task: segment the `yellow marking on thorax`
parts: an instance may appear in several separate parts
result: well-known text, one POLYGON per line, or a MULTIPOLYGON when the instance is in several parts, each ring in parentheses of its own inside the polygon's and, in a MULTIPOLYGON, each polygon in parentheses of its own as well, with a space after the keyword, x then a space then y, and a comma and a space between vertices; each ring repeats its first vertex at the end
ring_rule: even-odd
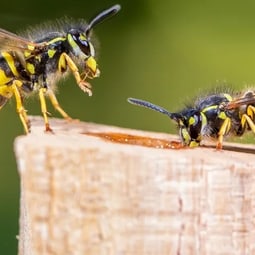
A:
POLYGON ((47 45, 49 45, 59 41, 64 41, 67 39, 64 37, 57 37, 53 39, 48 42, 47 41, 47 45))
POLYGON ((227 117, 226 113, 224 112, 220 112, 218 115, 219 118, 225 120, 227 117))
POLYGON ((27 48, 28 46, 28 50, 24 51, 24 55, 26 58, 30 56, 31 56, 31 51, 32 51, 36 48, 32 45, 28 45, 27 48))
POLYGON ((207 124, 207 120, 206 115, 202 112, 201 111, 202 121, 202 127, 203 127, 207 124))
POLYGON ((56 52, 56 50, 50 49, 49 49, 47 53, 48 53, 49 58, 55 57, 54 56, 56 52))
POLYGON ((30 63, 28 63, 27 62, 26 67, 30 74, 34 74, 35 72, 35 66, 32 64, 30 63))
MULTIPOLYGON (((64 41, 67 39, 64 37, 57 37, 53 39, 48 42, 47 41, 47 45, 50 45, 55 43, 59 41, 64 41)), ((50 49, 47 51, 49 58, 53 58, 56 52, 56 50, 54 49, 50 49)))
POLYGON ((202 112, 204 113, 208 111, 213 109, 217 109, 218 106, 216 105, 211 105, 213 106, 209 106, 203 109, 202 112))
POLYGON ((6 61, 8 65, 12 72, 16 77, 20 75, 19 74, 15 66, 15 64, 13 56, 11 55, 7 52, 3 52, 1 53, 4 58, 6 61))
POLYGON ((233 100, 232 96, 228 94, 224 94, 225 98, 229 101, 232 101, 233 100))

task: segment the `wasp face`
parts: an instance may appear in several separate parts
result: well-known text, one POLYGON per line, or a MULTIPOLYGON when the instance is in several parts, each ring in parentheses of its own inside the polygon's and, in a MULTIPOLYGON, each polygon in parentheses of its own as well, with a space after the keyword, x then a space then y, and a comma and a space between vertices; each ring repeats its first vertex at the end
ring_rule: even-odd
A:
POLYGON ((86 75, 91 78, 98 77, 100 73, 99 69, 98 69, 96 60, 95 59, 95 51, 94 47, 90 41, 83 32, 80 31, 75 29, 71 29, 67 35, 67 40, 70 46, 73 53, 77 58, 82 60, 84 63, 85 67, 84 67, 86 75))
POLYGON ((194 147, 199 146, 202 137, 201 134, 202 130, 204 127, 206 123, 206 118, 204 114, 198 110, 193 108, 190 108, 186 109, 179 113, 172 113, 168 111, 160 106, 151 103, 143 100, 133 98, 129 98, 128 101, 129 102, 133 104, 148 108, 166 115, 177 123, 179 130, 179 134, 183 144, 188 146, 190 147, 194 147))
POLYGON ((183 144, 187 145, 191 147, 195 147, 198 146, 201 140, 201 132, 203 125, 203 117, 199 111, 194 109, 188 109, 186 110, 180 114, 178 114, 176 118, 172 118, 178 123, 180 136, 183 143, 183 144))

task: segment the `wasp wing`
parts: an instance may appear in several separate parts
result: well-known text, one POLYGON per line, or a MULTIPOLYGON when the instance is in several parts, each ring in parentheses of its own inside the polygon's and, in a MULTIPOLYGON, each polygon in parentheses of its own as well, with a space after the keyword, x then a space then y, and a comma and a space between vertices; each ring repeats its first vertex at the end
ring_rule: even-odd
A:
POLYGON ((225 108, 231 110, 231 109, 235 109, 241 106, 248 105, 255 105, 255 93, 252 91, 248 91, 250 92, 244 93, 246 94, 242 97, 237 98, 231 101, 226 104, 225 108))
POLYGON ((31 53, 35 52, 35 55, 38 51, 42 51, 46 46, 46 43, 36 43, 15 34, 6 30, 0 28, 0 48, 1 50, 10 51, 31 51, 31 53))

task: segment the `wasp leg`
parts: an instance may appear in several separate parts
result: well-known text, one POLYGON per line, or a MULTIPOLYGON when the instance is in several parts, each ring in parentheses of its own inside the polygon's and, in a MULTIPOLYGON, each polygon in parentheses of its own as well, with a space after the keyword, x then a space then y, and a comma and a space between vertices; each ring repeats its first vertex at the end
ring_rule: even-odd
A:
POLYGON ((84 81, 81 77, 78 69, 76 65, 73 61, 66 53, 62 53, 59 60, 59 69, 61 70, 66 68, 66 64, 67 64, 73 73, 74 76, 79 87, 86 93, 90 96, 92 95, 91 86, 88 82, 84 81))
POLYGON ((15 80, 11 86, 10 86, 13 93, 15 97, 16 101, 16 105, 17 111, 18 113, 24 128, 26 133, 29 133, 30 131, 30 122, 27 116, 25 108, 23 107, 22 98, 22 97, 18 89, 18 87, 21 87, 23 82, 15 80))
POLYGON ((249 115, 252 120, 254 117, 255 111, 255 107, 251 105, 250 104, 247 108, 247 111, 248 117, 249 115))
POLYGON ((246 114, 244 114, 243 113, 241 122, 243 127, 244 127, 245 123, 247 122, 252 131, 255 133, 255 125, 251 118, 246 114))
POLYGON ((253 120, 255 112, 255 107, 251 105, 250 104, 247 108, 247 114, 243 114, 241 120, 241 121, 242 128, 246 128, 245 127, 246 122, 251 129, 254 134, 255 132, 255 124, 253 120))
POLYGON ((47 108, 46 105, 45 94, 47 91, 47 89, 45 88, 40 88, 39 91, 39 96, 41 107, 42 114, 44 119, 45 125, 45 131, 48 132, 53 132, 53 131, 50 127, 47 114, 48 114, 47 108))
POLYGON ((65 119, 69 121, 73 120, 72 119, 62 108, 59 104, 59 103, 54 93, 51 89, 48 89, 47 91, 47 95, 48 95, 51 102, 54 107, 63 117, 65 119))
POLYGON ((216 147, 216 149, 222 149, 223 139, 224 135, 228 133, 231 127, 231 122, 230 118, 227 117, 224 121, 218 133, 218 139, 216 147))

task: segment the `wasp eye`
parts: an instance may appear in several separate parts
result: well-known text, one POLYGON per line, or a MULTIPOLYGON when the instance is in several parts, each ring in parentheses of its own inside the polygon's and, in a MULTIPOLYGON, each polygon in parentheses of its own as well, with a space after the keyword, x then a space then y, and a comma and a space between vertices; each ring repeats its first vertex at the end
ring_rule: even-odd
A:
POLYGON ((87 40, 85 36, 80 33, 71 33, 73 39, 82 52, 87 56, 90 56, 91 54, 90 44, 88 40, 87 40))
POLYGON ((79 38, 77 41, 77 43, 81 50, 88 56, 89 56, 91 55, 90 46, 89 42, 87 40, 83 40, 79 38))

